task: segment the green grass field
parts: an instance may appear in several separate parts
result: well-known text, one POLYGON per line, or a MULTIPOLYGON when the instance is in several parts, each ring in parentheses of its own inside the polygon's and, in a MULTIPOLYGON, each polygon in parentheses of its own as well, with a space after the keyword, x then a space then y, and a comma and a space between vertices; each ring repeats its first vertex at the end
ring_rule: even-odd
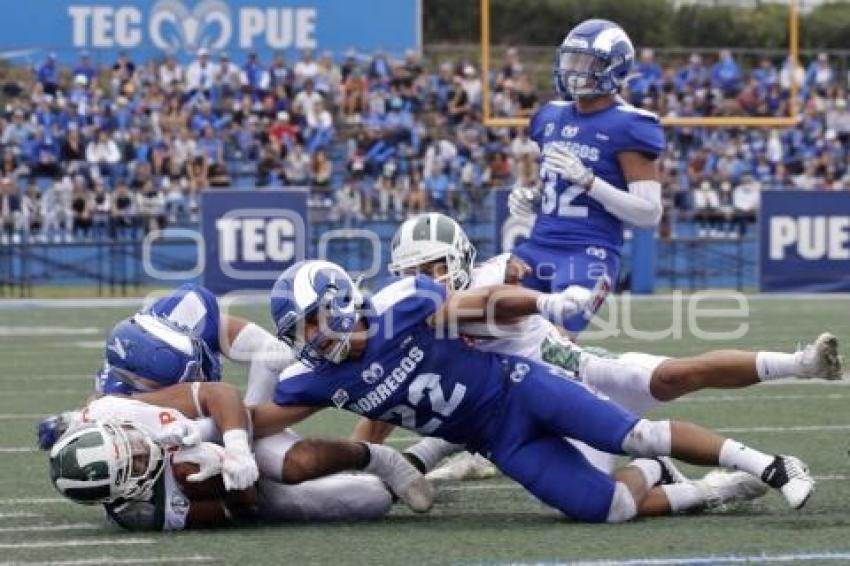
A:
MULTIPOLYGON (((505 478, 441 485, 435 509, 427 516, 415 516, 398 504, 384 521, 366 524, 291 525, 170 535, 122 533, 104 528, 99 510, 63 502, 48 483, 45 455, 34 450, 34 425, 38 415, 75 407, 92 389, 91 375, 99 366, 104 335, 113 322, 132 311, 132 307, 43 308, 30 306, 0 309, 0 446, 0 564, 177 564, 208 563, 253 565, 268 564, 473 564, 563 562, 608 560, 617 564, 637 564, 710 563, 729 563, 718 557, 761 557, 761 562, 809 558, 809 563, 850 563, 850 457, 850 390, 843 383, 770 385, 743 391, 704 392, 668 406, 654 416, 675 416, 720 429, 768 451, 788 451, 806 460, 819 480, 817 494, 803 512, 789 512, 776 494, 729 513, 647 520, 616 526, 588 526, 571 523, 537 503, 505 478)), ((682 338, 649 343, 623 337, 608 338, 603 345, 616 350, 635 349, 680 356, 716 348, 791 349, 828 328, 844 338, 850 337, 849 298, 759 299, 750 300, 749 330, 742 338, 709 342, 696 339, 686 330, 682 338)), ((636 302, 631 322, 645 330, 667 328, 675 305, 666 299, 636 302)), ((301 433, 346 436, 354 421, 346 415, 329 413, 303 424, 301 433)), ((245 306, 237 314, 267 323, 266 308, 245 306)), ((228 365, 228 377, 235 383, 244 384, 244 370, 228 365)), ((392 442, 400 447, 413 440, 410 433, 397 433, 392 442)), ((727 320, 704 325, 715 329, 736 327, 727 320)))

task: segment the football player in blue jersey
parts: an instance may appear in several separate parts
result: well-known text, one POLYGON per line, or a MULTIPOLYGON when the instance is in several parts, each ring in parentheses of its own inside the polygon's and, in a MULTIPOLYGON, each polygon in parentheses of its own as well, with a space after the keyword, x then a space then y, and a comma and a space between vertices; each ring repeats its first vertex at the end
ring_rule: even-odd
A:
MULTIPOLYGON (((616 94, 629 74, 634 58, 634 48, 625 31, 611 21, 595 19, 583 22, 571 30, 557 50, 554 71, 554 86, 559 99, 546 103, 530 120, 531 137, 539 146, 543 157, 540 173, 542 190, 517 185, 508 199, 512 216, 529 219, 537 213, 529 239, 514 248, 513 253, 532 267, 523 284, 539 291, 555 292, 576 284, 591 289, 603 274, 615 282, 619 273, 624 223, 647 228, 656 227, 662 215, 660 176, 657 161, 665 146, 663 130, 656 115, 627 104, 616 94)), ((565 324, 567 330, 574 336, 584 329, 593 313, 580 313, 565 324)))
MULTIPOLYGON (((221 378, 221 355, 249 365, 249 381, 245 399, 250 405, 271 398, 277 376, 293 359, 288 348, 259 326, 246 320, 222 313, 217 298, 205 286, 186 284, 159 299, 132 316, 117 323, 110 332, 106 342, 104 367, 95 377, 95 393, 129 395, 153 391, 179 383, 190 382, 218 382, 221 378)), ((38 425, 39 446, 47 450, 67 428, 70 415, 55 415, 44 419, 38 425)))
POLYGON ((344 270, 328 261, 306 261, 293 265, 282 274, 272 290, 271 311, 280 338, 292 347, 300 362, 284 371, 276 388, 274 402, 254 406, 253 419, 256 435, 272 434, 326 407, 335 407, 465 446, 486 456, 506 475, 518 481, 536 497, 574 519, 593 522, 616 522, 671 511, 663 491, 654 487, 662 472, 651 457, 670 456, 696 464, 728 467, 747 472, 780 491, 792 508, 802 507, 814 491, 814 482, 803 463, 793 457, 768 455, 689 423, 677 421, 652 421, 635 416, 560 375, 558 369, 523 358, 471 349, 457 335, 457 325, 474 322, 503 322, 534 314, 560 321, 580 311, 589 297, 571 287, 559 293, 542 293, 514 286, 495 286, 446 294, 445 288, 426 276, 406 277, 392 283, 370 298, 364 298, 344 270), (591 465, 564 437, 580 440, 600 450, 641 458, 609 476, 591 465))

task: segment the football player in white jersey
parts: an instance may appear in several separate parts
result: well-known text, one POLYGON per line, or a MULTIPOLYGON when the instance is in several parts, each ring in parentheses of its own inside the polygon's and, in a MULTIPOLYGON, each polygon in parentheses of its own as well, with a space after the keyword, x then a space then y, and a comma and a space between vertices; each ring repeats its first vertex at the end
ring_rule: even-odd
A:
MULTIPOLYGON (((465 326, 464 331, 479 349, 520 355, 560 366, 576 379, 640 416, 658 406, 688 393, 708 388, 740 388, 766 381, 791 377, 834 380, 842 377, 842 365, 836 337, 824 332, 814 343, 794 353, 764 352, 755 353, 735 350, 714 351, 692 357, 678 359, 633 352, 614 357, 604 352, 593 353, 568 340, 553 324, 538 315, 496 329, 491 325, 465 326)), ((426 273, 443 282, 452 290, 483 287, 500 283, 519 284, 528 268, 515 257, 505 253, 475 267, 475 250, 459 223, 440 213, 428 213, 408 219, 400 226, 392 242, 390 272, 395 274, 426 273)), ((752 482, 742 476, 722 477, 711 473, 700 487, 703 493, 712 492, 712 501, 719 502, 717 494, 730 496, 739 490, 751 495, 752 482)), ((430 469, 445 456, 458 450, 436 439, 427 439, 406 452, 430 469)), ((492 469, 480 460, 465 457, 454 469, 446 469, 435 477, 454 478, 459 476, 488 477, 492 469)), ((358 423, 353 438, 378 442, 386 438, 393 427, 365 420, 358 423)), ((695 491, 689 487, 669 486, 669 495, 674 511, 694 508, 695 491)), ((614 457, 583 446, 584 453, 593 464, 607 471, 613 470, 614 457)), ((676 476, 678 471, 668 462, 662 462, 666 473, 676 476)))
MULTIPOLYGON (((51 479, 58 491, 73 501, 85 504, 103 504, 110 520, 127 529, 168 531, 230 524, 240 518, 268 521, 295 520, 318 521, 372 519, 386 515, 393 500, 384 483, 404 494, 408 484, 422 477, 401 455, 388 447, 344 441, 294 439, 287 434, 269 436, 254 444, 263 474, 255 488, 259 473, 248 443, 248 414, 235 389, 222 383, 197 383, 172 386, 154 393, 137 395, 133 398, 106 396, 93 401, 74 415, 71 429, 54 444, 50 456, 51 479), (366 474, 333 473, 348 469, 362 469, 366 474), (316 459, 319 444, 324 459, 316 459), (211 418, 188 419, 207 415, 211 418)), ((411 506, 420 511, 431 502, 416 500, 411 506)))

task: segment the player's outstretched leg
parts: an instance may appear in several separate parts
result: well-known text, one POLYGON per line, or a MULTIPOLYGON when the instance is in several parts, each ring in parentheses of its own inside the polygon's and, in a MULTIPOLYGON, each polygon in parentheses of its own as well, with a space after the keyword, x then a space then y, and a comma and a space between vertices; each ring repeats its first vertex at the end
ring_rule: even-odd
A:
POLYGON ((814 492, 815 483, 804 463, 793 456, 781 455, 768 455, 732 439, 728 439, 694 424, 680 421, 651 421, 642 418, 624 438, 622 448, 625 453, 635 456, 670 456, 689 463, 700 465, 719 466, 745 472, 760 479, 769 486, 780 491, 790 507, 800 509, 814 492))
POLYGON ((376 475, 415 512, 427 512, 433 504, 434 490, 429 481, 407 460, 398 452, 390 447, 374 444, 346 441, 303 439, 289 431, 260 439, 254 446, 257 462, 263 476, 287 484, 296 484, 344 471, 359 470, 376 475))
MULTIPOLYGON (((689 393, 708 388, 730 389, 747 387, 765 381, 790 378, 837 380, 842 378, 842 360, 838 353, 838 340, 832 334, 823 333, 812 343, 794 353, 770 352, 764 351, 755 353, 735 350, 714 351, 687 358, 669 358, 634 352, 626 353, 617 358, 600 357, 588 352, 581 352, 579 365, 574 360, 578 356, 549 351, 547 361, 573 360, 572 366, 579 366, 579 374, 583 382, 604 393, 617 403, 639 414, 643 414, 660 403, 670 401, 689 393)), ((554 343, 561 350, 568 348, 567 343, 554 343)))
MULTIPOLYGON (((555 435, 574 438, 602 451, 642 457, 670 456, 689 463, 710 466, 720 466, 746 472, 760 479, 769 486, 779 490, 793 509, 802 507, 814 491, 814 481, 803 463, 794 457, 768 455, 690 423, 639 419, 635 415, 612 403, 601 399, 579 384, 556 376, 544 366, 526 363, 524 378, 518 382, 514 381, 509 392, 511 402, 521 407, 533 418, 536 425, 555 435)), ((520 374, 515 366, 513 374, 520 374)))

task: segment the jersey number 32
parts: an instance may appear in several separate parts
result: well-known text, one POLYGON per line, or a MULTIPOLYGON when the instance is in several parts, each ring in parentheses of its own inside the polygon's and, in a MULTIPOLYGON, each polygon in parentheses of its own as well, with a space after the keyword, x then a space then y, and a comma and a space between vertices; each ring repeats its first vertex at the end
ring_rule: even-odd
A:
POLYGON ((573 205, 572 201, 585 192, 585 189, 578 185, 570 185, 559 196, 556 190, 558 179, 558 175, 550 171, 545 171, 542 173, 543 181, 543 189, 541 203, 541 209, 544 214, 562 217, 579 218, 584 218, 588 216, 588 207, 584 206, 573 205))

